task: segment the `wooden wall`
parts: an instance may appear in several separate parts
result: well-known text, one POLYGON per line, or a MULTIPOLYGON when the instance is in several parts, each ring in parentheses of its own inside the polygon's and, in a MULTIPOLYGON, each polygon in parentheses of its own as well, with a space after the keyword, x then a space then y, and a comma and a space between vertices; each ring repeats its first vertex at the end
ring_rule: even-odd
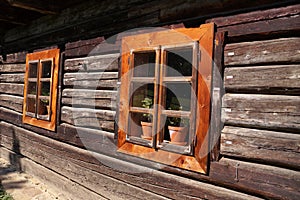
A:
MULTIPOLYGON (((220 148, 216 146, 208 175, 199 174, 121 154, 116 151, 115 121, 117 102, 117 91, 119 48, 118 44, 107 44, 106 52, 102 51, 100 55, 88 55, 91 49, 97 48, 97 44, 105 42, 103 37, 66 44, 63 58, 60 85, 60 101, 58 107, 60 114, 56 133, 22 124, 23 85, 25 53, 8 54, 6 61, 0 65, 0 114, 1 156, 20 166, 22 170, 27 171, 59 189, 67 197, 78 199, 86 197, 90 199, 219 199, 300 199, 299 149, 300 143, 299 127, 300 111, 300 97, 299 93, 300 73, 299 37, 297 35, 300 29, 299 19, 300 5, 286 7, 208 19, 216 23, 218 33, 215 56, 218 60, 216 66, 224 78, 221 85, 215 84, 215 91, 221 91, 224 85, 226 93, 214 96, 214 102, 222 107, 222 119, 224 123, 220 140, 220 148), (224 45, 218 43, 223 36, 225 40, 224 45)), ((218 114, 214 114, 212 120, 218 121, 218 114)), ((211 134, 218 139, 217 131, 211 134)))

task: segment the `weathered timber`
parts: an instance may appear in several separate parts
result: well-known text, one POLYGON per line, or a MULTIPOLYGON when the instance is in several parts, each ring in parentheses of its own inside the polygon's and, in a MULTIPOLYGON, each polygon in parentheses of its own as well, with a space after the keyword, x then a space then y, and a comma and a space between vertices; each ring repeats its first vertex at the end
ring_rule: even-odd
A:
POLYGON ((21 74, 0 74, 0 82, 4 82, 17 83, 24 83, 24 75, 23 73, 21 74))
POLYGON ((210 157, 211 155, 211 161, 216 161, 219 159, 220 151, 220 138, 222 126, 221 117, 221 106, 222 98, 224 91, 222 78, 223 76, 223 54, 225 38, 225 33, 223 32, 217 32, 215 35, 214 59, 214 65, 212 75, 212 88, 211 109, 210 132, 210 141, 209 145, 210 145, 209 149, 211 150, 210 157))
POLYGON ((239 127, 225 126, 222 131, 221 150, 221 155, 226 155, 249 159, 256 160, 266 163, 272 163, 280 166, 297 169, 298 171, 300 168, 300 152, 299 148, 300 144, 300 135, 293 134, 281 132, 268 131, 256 129, 241 128, 239 127))
POLYGON ((103 37, 98 37, 93 39, 87 40, 82 40, 74 42, 67 43, 65 46, 65 53, 66 57, 74 57, 85 56, 91 53, 92 50, 96 48, 96 46, 104 42, 105 38, 103 37))
POLYGON ((227 31, 231 41, 234 38, 249 38, 253 39, 257 35, 267 37, 267 35, 281 34, 287 34, 296 33, 300 31, 300 15, 299 17, 300 9, 299 4, 286 7, 283 7, 267 10, 260 11, 262 10, 257 11, 224 17, 220 17, 208 20, 206 22, 214 22, 218 27, 218 31, 227 31))
POLYGON ((23 96, 23 94, 24 84, 7 83, 0 83, 0 93, 3 93, 16 95, 23 96))
POLYGON ((285 38, 270 40, 250 42, 245 42, 225 45, 224 58, 224 62, 227 66, 256 64, 293 63, 300 62, 300 53, 299 48, 300 38, 296 37, 297 38, 285 38))
POLYGON ((75 108, 63 106, 62 108, 61 115, 61 120, 68 123, 81 127, 93 127, 113 131, 114 129, 114 121, 115 111, 107 110, 99 110, 83 108, 75 108))
POLYGON ((64 97, 79 98, 84 98, 101 99, 116 99, 117 91, 109 90, 95 90, 77 89, 64 89, 62 93, 63 98, 64 97))
POLYGON ((113 70, 117 71, 118 69, 118 59, 120 54, 118 53, 116 54, 109 54, 105 55, 95 56, 86 57, 82 58, 68 59, 65 61, 65 65, 64 67, 65 71, 78 71, 82 72, 97 71, 113 71, 113 70))
POLYGON ((118 72, 105 72, 87 73, 83 73, 79 72, 77 73, 66 73, 64 76, 64 85, 66 86, 70 86, 74 88, 116 88, 118 79, 118 72))
POLYGON ((222 183, 222 185, 229 185, 237 189, 242 187, 245 192, 258 195, 264 198, 271 199, 282 199, 289 200, 291 199, 296 200, 300 198, 300 190, 298 186, 300 183, 300 172, 292 170, 271 166, 259 164, 250 163, 226 158, 222 158, 219 162, 215 162, 211 163, 210 178, 215 180, 217 182, 222 183))
POLYGON ((293 131, 299 132, 300 128, 299 120, 300 114, 300 100, 299 96, 268 95, 248 94, 232 94, 226 93, 223 98, 223 119, 225 120, 225 124, 232 125, 238 125, 248 127, 266 128, 267 129, 293 131))
POLYGON ((26 59, 26 57, 27 51, 22 51, 24 52, 12 53, 6 55, 6 61, 5 59, 4 63, 25 63, 26 59))
POLYGON ((93 190, 99 191, 99 185, 108 185, 112 186, 103 191, 103 195, 108 193, 113 188, 115 188, 114 192, 120 195, 126 195, 129 189, 133 192, 137 190, 136 187, 141 188, 139 192, 150 191, 174 199, 191 198, 236 199, 258 199, 247 195, 243 194, 197 181, 161 172, 148 168, 139 166, 113 158, 90 152, 46 138, 20 128, 14 127, 5 123, 1 123, 0 126, 6 129, 2 144, 9 149, 13 148, 11 139, 14 133, 20 142, 20 149, 22 154, 32 158, 36 162, 46 166, 53 170, 60 170, 62 174, 69 177, 73 180, 79 181, 84 185, 93 190), (124 183, 121 183, 113 178, 107 178, 112 176, 124 183), (131 188, 123 188, 125 183, 131 188), (116 189, 116 184, 122 184, 116 189), (216 193, 216 190, 221 192, 216 193), (122 194, 118 193, 122 191, 122 194))
POLYGON ((16 73, 21 72, 19 73, 25 72, 25 64, 0 64, 0 73, 16 73))
POLYGON ((300 94, 300 65, 277 65, 273 66, 266 66, 244 67, 231 67, 225 69, 224 78, 225 85, 226 91, 231 92, 240 92, 255 93, 288 94, 293 94, 295 95, 300 94))
POLYGON ((51 187, 49 191, 51 193, 59 194, 59 198, 66 199, 76 199, 78 198, 83 199, 87 198, 91 200, 99 200, 106 199, 92 191, 73 181, 61 175, 50 170, 46 167, 40 164, 29 159, 16 154, 12 151, 8 150, 7 148, 1 147, 0 149, 1 157, 10 162, 11 165, 20 165, 21 169, 25 172, 33 176, 45 184, 51 187), (12 157, 17 161, 13 162, 12 157))
POLYGON ((62 103, 63 105, 67 105, 73 107, 84 107, 101 108, 114 109, 115 111, 116 106, 116 102, 115 100, 107 99, 103 99, 85 98, 71 98, 63 97, 62 99, 62 103))
POLYGON ((23 97, 15 96, 10 95, 0 94, 0 106, 6 107, 16 111, 22 113, 23 101, 23 97))
POLYGON ((35 11, 44 14, 57 14, 57 9, 58 9, 55 4, 48 2, 42 2, 34 0, 28 0, 24 1, 16 0, 7 0, 8 2, 11 6, 20 8, 35 11))

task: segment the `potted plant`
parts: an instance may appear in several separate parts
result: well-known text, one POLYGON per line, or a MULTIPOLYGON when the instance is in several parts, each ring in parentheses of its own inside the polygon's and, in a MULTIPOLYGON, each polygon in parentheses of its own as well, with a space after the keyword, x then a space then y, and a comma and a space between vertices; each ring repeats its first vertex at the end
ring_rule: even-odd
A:
MULTIPOLYGON (((141 120, 142 131, 143 133, 142 138, 147 139, 151 139, 152 137, 152 123, 151 114, 149 113, 144 113, 141 120)), ((153 100, 151 98, 147 97, 146 97, 141 101, 142 103, 142 107, 145 108, 149 109, 151 108, 153 104, 153 100)))
MULTIPOLYGON (((188 119, 179 117, 169 117, 168 120, 168 124, 169 122, 168 128, 170 136, 170 139, 171 143, 182 145, 186 144, 186 140, 185 139, 188 132, 188 119)), ((169 108, 169 110, 182 110, 182 106, 180 106, 172 104, 169 108)))

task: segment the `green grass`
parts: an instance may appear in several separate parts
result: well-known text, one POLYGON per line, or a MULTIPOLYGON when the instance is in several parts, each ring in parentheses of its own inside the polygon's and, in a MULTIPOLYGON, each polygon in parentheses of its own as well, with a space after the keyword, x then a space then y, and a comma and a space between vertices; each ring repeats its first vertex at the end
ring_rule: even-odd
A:
POLYGON ((6 193, 2 186, 0 184, 0 200, 13 200, 12 196, 11 195, 6 193))

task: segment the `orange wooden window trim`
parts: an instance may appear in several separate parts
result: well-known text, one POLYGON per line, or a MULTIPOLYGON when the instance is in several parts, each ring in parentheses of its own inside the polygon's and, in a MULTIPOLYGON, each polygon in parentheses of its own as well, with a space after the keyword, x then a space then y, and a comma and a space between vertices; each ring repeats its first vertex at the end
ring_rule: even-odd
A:
POLYGON ((208 145, 209 137, 208 133, 209 129, 210 113, 210 102, 211 78, 213 62, 213 51, 214 29, 214 24, 212 23, 202 25, 198 28, 187 28, 173 29, 151 33, 142 34, 133 36, 124 37, 122 41, 122 61, 120 97, 119 114, 118 147, 118 151, 124 153, 158 162, 169 165, 185 169, 202 173, 207 173, 208 156, 209 152, 208 145), (161 149, 156 149, 135 144, 126 141, 126 130, 128 130, 129 104, 128 96, 129 92, 130 74, 130 67, 128 63, 133 57, 129 54, 134 50, 149 49, 153 48, 154 49, 161 45, 173 45, 193 42, 198 40, 199 44, 199 50, 201 54, 201 58, 199 64, 197 85, 198 83, 198 90, 197 94, 198 106, 196 116, 196 138, 194 151, 194 155, 192 156, 169 152, 161 149))
MULTIPOLYGON (((58 80, 59 62, 59 56, 60 50, 58 49, 49 49, 51 50, 46 50, 44 51, 27 54, 26 59, 26 68, 24 82, 24 91, 23 112, 23 123, 29 124, 35 126, 49 130, 54 131, 55 131, 56 125, 55 127, 56 121, 56 115, 57 93, 58 80), (36 61, 40 62, 48 59, 52 59, 53 60, 52 67, 51 72, 52 70, 52 77, 50 81, 51 87, 49 97, 50 111, 51 115, 49 121, 35 118, 26 115, 27 99, 27 94, 29 70, 29 62, 32 61, 36 61)), ((39 63, 38 66, 40 65, 39 63)))

